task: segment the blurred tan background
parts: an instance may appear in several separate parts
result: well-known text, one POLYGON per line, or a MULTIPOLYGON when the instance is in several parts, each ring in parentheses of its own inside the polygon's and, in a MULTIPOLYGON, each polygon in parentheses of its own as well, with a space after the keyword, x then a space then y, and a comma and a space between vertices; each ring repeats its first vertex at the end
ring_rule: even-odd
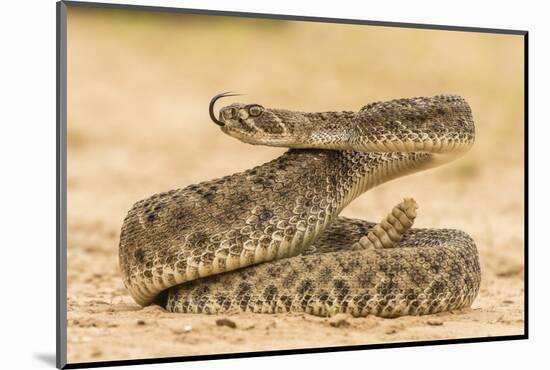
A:
POLYGON ((523 36, 238 18, 68 7, 68 353, 70 362, 109 360, 228 352, 518 334, 523 334, 524 161, 523 36), (420 205, 417 227, 457 227, 471 233, 479 247, 483 277, 481 292, 471 309, 428 317, 408 317, 391 320, 374 318, 346 319, 346 328, 334 327, 332 320, 304 315, 230 315, 237 328, 219 327, 214 316, 170 314, 157 307, 139 308, 127 294, 118 271, 118 237, 123 218, 134 202, 156 193, 244 170, 280 155, 285 149, 249 146, 224 135, 208 118, 208 104, 212 96, 223 91, 238 91, 248 95, 221 101, 220 106, 237 101, 302 111, 355 110, 372 101, 450 93, 463 95, 471 105, 476 123, 477 135, 475 147, 463 158, 444 167, 402 178, 365 193, 344 211, 344 215, 377 221, 405 196, 413 196, 420 205), (310 332, 320 334, 312 342, 310 332))

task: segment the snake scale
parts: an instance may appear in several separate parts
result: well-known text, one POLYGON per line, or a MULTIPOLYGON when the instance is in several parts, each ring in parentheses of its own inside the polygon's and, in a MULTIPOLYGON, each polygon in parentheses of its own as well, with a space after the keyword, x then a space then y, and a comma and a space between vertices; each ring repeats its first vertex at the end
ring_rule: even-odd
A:
POLYGON ((446 163, 464 154, 474 144, 475 132, 471 109, 463 98, 453 95, 411 98, 371 103, 356 111, 309 113, 267 108, 257 104, 232 104, 221 109, 217 118, 212 107, 218 99, 232 94, 217 94, 210 103, 210 116, 225 134, 250 144, 287 147, 288 151, 276 159, 243 172, 157 194, 136 203, 127 214, 121 230, 119 250, 119 263, 125 285, 137 303, 143 306, 156 302, 173 312, 199 313, 250 312, 265 313, 302 312, 323 316, 346 312, 354 316, 375 315, 385 317, 427 314, 469 307, 479 292, 480 272, 477 249, 472 238, 463 231, 448 229, 417 229, 411 227, 416 216, 416 202, 410 198, 398 203, 379 224, 339 216, 340 212, 354 199, 367 190, 387 181, 446 163))

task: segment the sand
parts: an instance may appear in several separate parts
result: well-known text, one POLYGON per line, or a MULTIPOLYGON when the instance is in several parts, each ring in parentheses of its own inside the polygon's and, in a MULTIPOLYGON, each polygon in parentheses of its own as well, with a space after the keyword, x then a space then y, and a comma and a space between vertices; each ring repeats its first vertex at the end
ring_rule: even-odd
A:
POLYGON ((193 16, 69 9, 68 90, 68 359, 69 363, 256 351, 524 334, 524 272, 523 79, 522 38, 513 36, 299 23, 282 25, 271 21, 209 19, 193 16), (404 197, 414 197, 420 206, 416 227, 450 227, 464 230, 474 238, 479 249, 482 273, 481 291, 470 309, 427 316, 384 319, 374 317, 356 318, 340 315, 329 319, 302 314, 233 314, 221 316, 172 314, 157 306, 141 308, 133 301, 123 285, 118 266, 118 242, 122 220, 134 202, 153 194, 240 171, 276 157, 285 149, 248 146, 222 134, 208 119, 207 106, 212 95, 234 89, 251 94, 237 100, 306 111, 356 110, 370 101, 449 92, 464 95, 472 106, 478 135, 474 148, 461 159, 446 166, 396 180, 363 194, 342 215, 377 221, 404 197))

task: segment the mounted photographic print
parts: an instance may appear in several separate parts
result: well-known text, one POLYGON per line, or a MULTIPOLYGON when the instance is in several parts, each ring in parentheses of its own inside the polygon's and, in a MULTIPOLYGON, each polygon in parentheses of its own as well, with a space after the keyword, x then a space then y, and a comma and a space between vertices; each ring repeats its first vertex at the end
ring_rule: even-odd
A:
POLYGON ((290 16, 74 2, 58 2, 58 367, 80 367, 456 343, 527 338, 526 283, 526 72, 527 32, 290 16))

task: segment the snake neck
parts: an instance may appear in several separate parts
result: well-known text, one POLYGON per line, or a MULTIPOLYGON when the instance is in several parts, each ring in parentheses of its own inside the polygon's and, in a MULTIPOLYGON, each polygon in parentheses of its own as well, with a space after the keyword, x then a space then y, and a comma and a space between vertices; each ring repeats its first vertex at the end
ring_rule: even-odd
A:
POLYGON ((282 163, 292 163, 293 167, 301 169, 297 181, 301 186, 304 194, 316 195, 327 200, 331 206, 327 213, 329 222, 335 217, 353 200, 371 188, 400 177, 433 167, 435 163, 431 154, 427 153, 370 153, 354 151, 325 150, 317 149, 291 149, 281 157, 266 166, 276 168, 282 163))
POLYGON ((424 170, 431 168, 439 164, 432 154, 416 152, 406 153, 401 152, 389 153, 369 153, 353 151, 327 151, 333 153, 338 157, 339 169, 335 171, 336 175, 332 179, 334 182, 334 191, 333 195, 338 205, 334 213, 336 217, 348 204, 365 192, 377 186, 392 180, 424 170))

